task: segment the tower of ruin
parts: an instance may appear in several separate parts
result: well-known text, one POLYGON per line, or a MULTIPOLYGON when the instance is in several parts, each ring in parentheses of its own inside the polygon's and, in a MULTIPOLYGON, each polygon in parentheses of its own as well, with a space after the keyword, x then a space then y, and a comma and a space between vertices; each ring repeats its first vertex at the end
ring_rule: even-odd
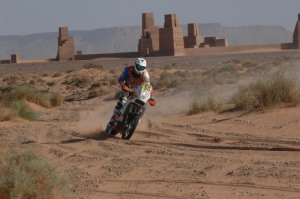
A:
POLYGON ((65 60, 74 60, 75 58, 75 53, 74 40, 73 36, 69 36, 68 29, 68 27, 59 27, 58 47, 57 59, 58 61, 65 60))
POLYGON ((300 49, 300 14, 298 14, 298 20, 295 27, 293 35, 293 43, 295 48, 300 49))
POLYGON ((142 36, 138 43, 139 55, 142 56, 153 56, 158 55, 159 51, 159 28, 158 26, 154 26, 154 20, 153 13, 143 13, 142 16, 142 36))
POLYGON ((165 19, 164 28, 160 28, 159 31, 159 55, 172 56, 185 55, 184 44, 183 35, 183 31, 181 27, 179 25, 178 19, 178 15, 176 14, 168 14, 170 15, 165 15, 165 19))
POLYGON ((202 38, 200 34, 199 36, 198 29, 198 24, 196 23, 190 23, 192 24, 188 24, 188 36, 184 37, 184 47, 187 48, 198 48, 200 45, 202 41, 202 38))

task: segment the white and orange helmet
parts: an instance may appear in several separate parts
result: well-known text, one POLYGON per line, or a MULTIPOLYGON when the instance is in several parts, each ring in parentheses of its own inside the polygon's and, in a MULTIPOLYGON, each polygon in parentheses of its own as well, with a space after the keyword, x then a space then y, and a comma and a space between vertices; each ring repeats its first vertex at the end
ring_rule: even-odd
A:
POLYGON ((143 74, 144 71, 147 65, 147 63, 145 59, 143 58, 137 58, 134 65, 134 69, 136 73, 140 75, 143 74))

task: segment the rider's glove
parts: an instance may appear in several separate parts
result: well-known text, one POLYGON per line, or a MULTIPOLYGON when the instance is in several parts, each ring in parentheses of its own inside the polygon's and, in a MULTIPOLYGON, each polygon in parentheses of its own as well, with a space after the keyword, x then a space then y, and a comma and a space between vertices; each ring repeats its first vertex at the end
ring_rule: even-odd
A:
POLYGON ((151 106, 155 106, 156 104, 156 100, 155 102, 154 98, 150 98, 148 101, 148 102, 151 106))
POLYGON ((123 87, 122 85, 122 90, 125 91, 130 92, 128 93, 133 93, 133 90, 131 89, 126 85, 124 85, 123 87))

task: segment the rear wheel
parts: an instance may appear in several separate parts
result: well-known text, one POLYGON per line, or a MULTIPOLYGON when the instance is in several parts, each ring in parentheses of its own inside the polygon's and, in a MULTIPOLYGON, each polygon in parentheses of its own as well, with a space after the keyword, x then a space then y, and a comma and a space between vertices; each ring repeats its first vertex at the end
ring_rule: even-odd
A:
POLYGON ((122 139, 126 139, 129 140, 133 134, 139 122, 139 115, 135 114, 133 115, 129 118, 128 126, 124 128, 122 135, 122 139))

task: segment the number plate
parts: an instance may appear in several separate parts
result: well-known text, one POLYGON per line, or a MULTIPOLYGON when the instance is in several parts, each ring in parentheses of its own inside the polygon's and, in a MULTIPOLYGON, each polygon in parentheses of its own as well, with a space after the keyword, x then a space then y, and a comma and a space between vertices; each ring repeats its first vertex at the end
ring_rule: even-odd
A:
POLYGON ((143 90, 150 93, 152 88, 152 86, 148 84, 144 84, 142 87, 142 91, 143 90))

